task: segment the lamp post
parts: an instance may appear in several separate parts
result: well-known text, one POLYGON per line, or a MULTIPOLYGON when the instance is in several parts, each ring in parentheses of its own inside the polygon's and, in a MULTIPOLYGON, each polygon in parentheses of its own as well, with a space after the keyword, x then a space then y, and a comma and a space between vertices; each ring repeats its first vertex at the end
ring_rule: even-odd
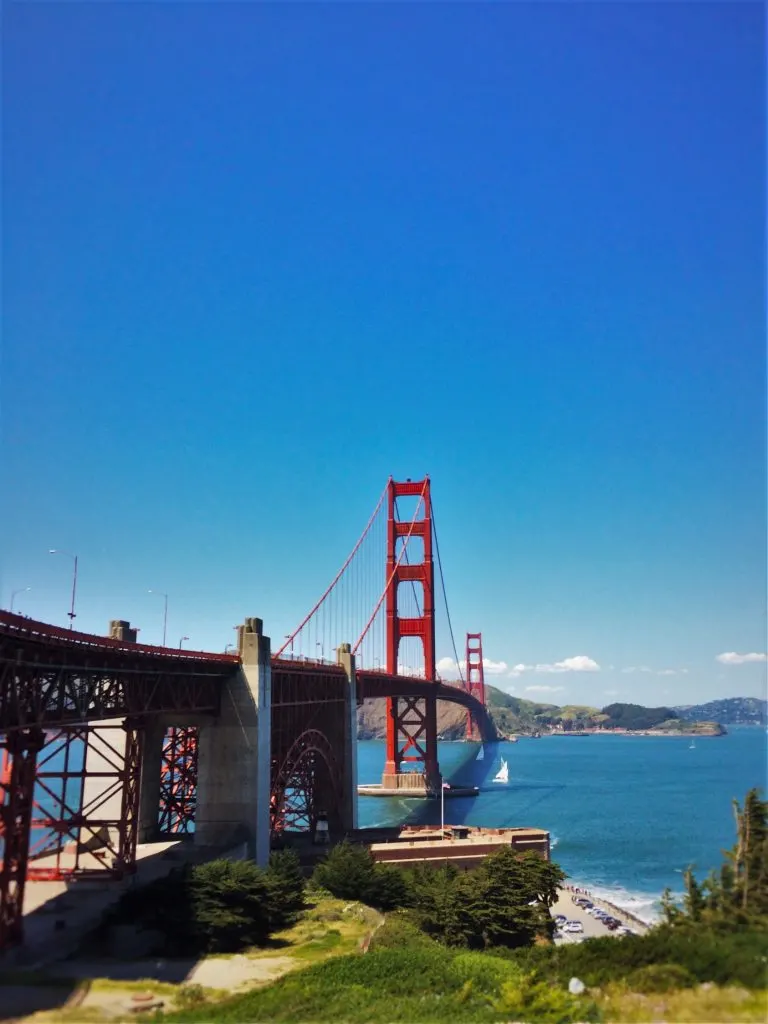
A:
POLYGON ((78 556, 59 549, 49 549, 49 553, 54 554, 58 553, 64 555, 73 559, 74 566, 71 605, 68 615, 70 619, 69 629, 73 629, 74 619, 76 616, 75 607, 78 565, 78 556))
POLYGON ((321 652, 320 659, 322 661, 324 661, 324 645, 321 641, 316 643, 316 648, 319 647, 321 652))
POLYGON ((444 800, 445 790, 450 787, 448 783, 443 782, 441 777, 441 840, 444 840, 445 836, 444 813, 444 800))
POLYGON ((294 643, 292 635, 285 635, 285 639, 290 641, 290 653, 292 659, 294 655, 294 643))
POLYGON ((12 591, 10 605, 10 612, 13 612, 14 603, 16 595, 23 592, 29 591, 33 588, 29 587, 21 588, 12 591))
POLYGON ((184 636, 180 638, 179 643, 179 649, 181 650, 184 641, 189 639, 189 637, 188 636, 184 636))
POLYGON ((164 609, 163 632, 163 639, 162 646, 166 647, 167 621, 168 597, 167 593, 157 591, 150 589, 148 593, 164 597, 164 609))

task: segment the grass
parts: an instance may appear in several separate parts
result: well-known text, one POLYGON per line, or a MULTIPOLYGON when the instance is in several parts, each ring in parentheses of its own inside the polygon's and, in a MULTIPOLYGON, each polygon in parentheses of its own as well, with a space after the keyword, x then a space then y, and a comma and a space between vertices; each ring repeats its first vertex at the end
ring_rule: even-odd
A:
POLYGON ((631 1023, 636 1022, 673 1021, 682 1024, 700 1024, 704 1022, 764 1022, 768 1017, 768 995, 766 991, 752 991, 732 986, 700 986, 696 988, 646 995, 629 991, 622 985, 611 985, 596 999, 605 1020, 631 1023))

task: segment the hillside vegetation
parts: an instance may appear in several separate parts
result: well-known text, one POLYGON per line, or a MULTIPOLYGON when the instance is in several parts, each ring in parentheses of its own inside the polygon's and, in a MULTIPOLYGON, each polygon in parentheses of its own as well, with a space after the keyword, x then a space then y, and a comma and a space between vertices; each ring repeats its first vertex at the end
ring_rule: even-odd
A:
POLYGON ((488 1022, 523 1021, 562 1024, 608 1021, 764 1021, 766 1017, 766 959, 768 955, 768 872, 768 807, 752 789, 741 806, 736 805, 737 841, 719 872, 700 884, 689 870, 686 876, 686 895, 681 907, 665 899, 666 921, 643 936, 590 939, 578 944, 552 945, 548 909, 563 873, 530 854, 501 851, 467 874, 426 866, 403 874, 400 884, 392 886, 393 869, 375 865, 366 849, 345 844, 330 852, 312 880, 351 900, 357 890, 380 905, 399 901, 366 945, 368 952, 336 957, 292 973, 263 988, 177 1012, 160 1019, 178 1021, 339 1021, 351 1024, 387 1024, 391 1022, 488 1022))
MULTIPOLYGON (((629 731, 659 730, 664 732, 697 733, 717 733, 722 731, 716 720, 688 720, 675 709, 667 707, 647 708, 636 704, 616 703, 601 708, 579 705, 560 706, 535 702, 511 695, 486 683, 486 705, 500 736, 523 735, 528 736, 554 732, 571 732, 619 729, 629 731)), ((386 728, 386 702, 382 699, 364 701, 358 712, 358 738, 363 739, 379 739, 384 737, 386 728)), ((461 706, 445 701, 438 701, 437 716, 439 738, 450 740, 463 739, 466 731, 466 712, 461 706)))

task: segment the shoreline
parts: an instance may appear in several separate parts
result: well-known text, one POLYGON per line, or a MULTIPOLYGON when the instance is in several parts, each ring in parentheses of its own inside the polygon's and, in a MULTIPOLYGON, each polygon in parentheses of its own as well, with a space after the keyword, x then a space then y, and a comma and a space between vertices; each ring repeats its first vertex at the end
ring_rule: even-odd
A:
MULTIPOLYGON (((586 885, 566 884, 560 887, 561 892, 570 896, 579 895, 585 897, 595 904, 608 911, 614 916, 626 923, 635 930, 639 929, 640 934, 645 934, 657 924, 659 920, 648 921, 641 918, 631 911, 602 895, 598 895, 586 885)), ((657 902, 657 896, 653 902, 657 902)))

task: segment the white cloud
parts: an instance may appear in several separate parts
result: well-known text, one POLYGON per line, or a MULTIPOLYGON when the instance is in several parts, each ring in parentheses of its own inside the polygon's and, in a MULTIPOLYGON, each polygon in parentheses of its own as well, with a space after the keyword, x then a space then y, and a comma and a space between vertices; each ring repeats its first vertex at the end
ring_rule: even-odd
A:
POLYGON ((448 657, 443 657, 438 660, 435 667, 438 674, 442 676, 451 676, 458 677, 458 671, 456 662, 452 659, 448 657))
POLYGON ((591 658, 585 655, 577 655, 552 664, 537 664, 534 669, 535 672, 540 673, 579 672, 591 672, 600 671, 600 665, 591 658))
POLYGON ((768 661, 768 654, 755 652, 743 654, 732 652, 725 652, 716 656, 716 660, 723 664, 732 665, 738 665, 748 663, 764 662, 768 661))
POLYGON ((525 692, 554 693, 563 691, 565 688, 561 686, 537 685, 530 685, 525 688, 525 692))
POLYGON ((506 662, 502 661, 495 662, 490 659, 483 658, 484 673, 487 674, 498 675, 507 672, 508 666, 506 662))
POLYGON ((687 674, 689 670, 686 668, 676 669, 668 668, 655 670, 648 666, 643 665, 641 666, 629 666, 621 669, 622 673, 627 674, 636 673, 655 674, 663 676, 667 676, 681 674, 687 674))
POLYGON ((656 674, 662 676, 669 676, 683 674, 688 674, 688 668, 676 669, 666 668, 666 669, 657 670, 656 674))
MULTIPOLYGON (((436 670, 442 677, 457 679, 461 673, 462 677, 466 672, 466 661, 462 660, 457 664, 455 660, 449 657, 442 657, 436 664, 436 670)), ((497 662, 487 658, 483 658, 484 675, 502 675, 507 672, 509 667, 506 662, 502 661, 497 662)))
POLYGON ((639 672, 642 673, 649 673, 653 671, 650 667, 646 666, 630 666, 621 669, 621 672, 627 674, 639 672))

